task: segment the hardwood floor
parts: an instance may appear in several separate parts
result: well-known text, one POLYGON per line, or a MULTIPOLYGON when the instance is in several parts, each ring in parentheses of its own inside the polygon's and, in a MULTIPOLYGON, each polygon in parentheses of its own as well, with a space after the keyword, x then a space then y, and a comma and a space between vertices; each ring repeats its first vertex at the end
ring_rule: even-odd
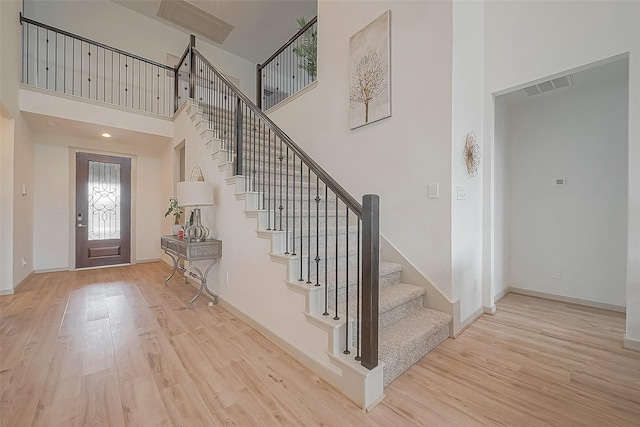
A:
POLYGON ((0 297, 0 426, 131 426, 278 426, 283 425, 322 426, 640 426, 640 354, 620 348, 625 321, 622 314, 511 294, 499 302, 496 316, 483 316, 456 339, 447 340, 389 386, 386 399, 371 412, 366 414, 251 328, 220 307, 207 307, 204 297, 196 301, 194 312, 186 308, 194 289, 173 278, 168 289, 161 286, 170 269, 158 263, 94 270, 34 275, 16 295, 0 297))

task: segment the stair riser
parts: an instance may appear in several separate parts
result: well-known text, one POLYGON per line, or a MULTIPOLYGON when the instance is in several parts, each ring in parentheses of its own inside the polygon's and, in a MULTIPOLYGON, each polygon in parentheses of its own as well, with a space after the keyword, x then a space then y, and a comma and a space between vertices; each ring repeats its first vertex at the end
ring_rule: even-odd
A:
MULTIPOLYGON (((379 286, 380 288, 398 283, 400 279, 399 272, 397 273, 381 274, 379 278, 379 286)), ((357 277, 355 267, 349 270, 349 295, 351 300, 355 299, 357 287, 357 277)), ((338 273, 339 292, 338 299, 339 303, 344 303, 345 300, 344 295, 345 283, 346 275, 344 270, 339 270, 338 273)), ((335 302, 335 270, 332 274, 328 276, 330 300, 335 302)), ((315 262, 313 262, 311 278, 313 283, 316 284, 316 277, 315 262)), ((306 258, 303 264, 304 279, 306 282, 307 278, 306 272, 307 270, 306 258)), ((321 271, 319 283, 324 287, 324 270, 321 271)))
MULTIPOLYGON (((276 212, 272 212, 270 216, 265 211, 261 211, 260 216, 260 222, 259 229, 264 230, 272 229, 278 231, 286 231, 293 232, 294 228, 294 219, 291 211, 288 219, 284 210, 282 216, 276 212)), ((308 217, 303 210, 302 214, 297 213, 295 220, 295 228, 297 231, 304 230, 309 230, 309 225, 312 230, 316 229, 317 220, 315 216, 308 217)), ((330 210, 327 214, 328 226, 335 227, 336 223, 335 211, 330 210)), ((346 226, 346 219, 343 213, 337 217, 337 227, 346 226)), ((319 224, 321 228, 325 225, 324 220, 324 213, 321 213, 320 222, 319 224)), ((353 225, 354 219, 350 217, 349 225, 353 225)))
MULTIPOLYGON (((294 236, 289 239, 289 248, 295 247, 298 253, 308 254, 309 246, 311 249, 311 257, 315 259, 316 249, 319 246, 320 256, 324 256, 325 240, 328 252, 334 252, 336 244, 336 234, 327 234, 326 239, 324 234, 309 236, 303 235, 301 240, 300 237, 299 230, 296 228, 298 236, 294 236)), ((348 237, 345 232, 337 235, 337 243, 338 247, 343 247, 348 240, 351 252, 353 248, 357 248, 358 239, 357 237, 357 233, 350 233, 348 237)), ((304 232, 306 235, 307 231, 305 228, 304 232)))

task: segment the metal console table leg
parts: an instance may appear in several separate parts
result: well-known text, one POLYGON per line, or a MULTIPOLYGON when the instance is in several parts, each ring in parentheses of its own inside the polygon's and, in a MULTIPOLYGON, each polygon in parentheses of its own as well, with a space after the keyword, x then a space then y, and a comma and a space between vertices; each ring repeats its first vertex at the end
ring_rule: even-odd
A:
POLYGON ((169 255, 173 261, 173 270, 169 276, 164 280, 164 286, 168 288, 168 282, 174 275, 178 267, 178 262, 179 258, 175 257, 170 253, 166 251, 165 250, 165 254, 169 255))
POLYGON ((217 259, 214 259, 207 267, 204 274, 201 271, 197 266, 191 265, 192 268, 197 271, 201 284, 200 288, 198 292, 189 302, 189 309, 193 311, 193 302, 202 294, 203 290, 213 298, 213 304, 218 304, 218 296, 210 291, 206 285, 206 278, 211 268, 217 263, 217 259))

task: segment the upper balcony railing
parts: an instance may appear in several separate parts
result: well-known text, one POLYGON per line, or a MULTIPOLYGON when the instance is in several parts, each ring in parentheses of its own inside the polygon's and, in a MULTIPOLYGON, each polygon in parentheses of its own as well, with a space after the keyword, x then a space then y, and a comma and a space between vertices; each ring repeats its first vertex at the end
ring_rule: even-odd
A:
POLYGON ((28 85, 151 113, 169 117, 174 113, 178 105, 175 89, 177 71, 173 68, 73 34, 29 19, 21 15, 20 19, 23 29, 22 82, 28 85))
POLYGON ((310 22, 306 23, 301 19, 302 28, 284 45, 262 64, 257 64, 257 104, 264 112, 315 81, 317 77, 317 17, 314 17, 310 22))

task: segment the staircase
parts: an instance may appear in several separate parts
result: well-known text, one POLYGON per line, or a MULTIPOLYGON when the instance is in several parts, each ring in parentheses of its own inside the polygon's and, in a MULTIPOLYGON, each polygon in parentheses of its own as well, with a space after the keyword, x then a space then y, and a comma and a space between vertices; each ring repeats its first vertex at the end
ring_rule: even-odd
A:
MULTIPOLYGON (((243 164, 252 165, 256 160, 256 153, 260 154, 260 167, 256 174, 254 168, 240 176, 234 175, 234 158, 230 143, 223 137, 233 133, 224 126, 230 113, 203 103, 191 101, 187 112, 221 172, 225 172, 228 185, 236 185, 236 198, 245 203, 245 216, 257 219, 257 237, 271 239, 271 260, 288 266, 287 277, 283 278, 290 290, 306 295, 305 315, 308 321, 324 329, 329 333, 328 352, 336 358, 342 357, 345 339, 351 342, 346 348, 355 345, 358 339, 357 328, 352 320, 346 322, 345 307, 350 315, 359 311, 356 284, 358 262, 356 249, 359 243, 358 226, 348 224, 349 219, 339 201, 307 170, 296 160, 294 155, 270 136, 268 132, 258 131, 252 118, 245 118, 242 127, 244 140, 250 141, 251 147, 243 150, 243 164), (325 282, 339 283, 339 287, 325 286, 325 282), (264 179, 254 176, 264 171, 264 179)), ((402 266, 382 261, 379 268, 379 358, 384 364, 383 382, 385 387, 449 336, 450 315, 423 307, 425 288, 400 282, 402 266)))

